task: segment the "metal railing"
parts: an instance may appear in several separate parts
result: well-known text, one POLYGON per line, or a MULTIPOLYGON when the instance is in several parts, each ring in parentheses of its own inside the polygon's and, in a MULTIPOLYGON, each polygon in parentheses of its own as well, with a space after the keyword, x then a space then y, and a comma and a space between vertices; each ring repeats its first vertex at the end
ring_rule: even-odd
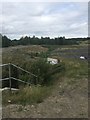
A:
POLYGON ((11 84, 12 82, 10 81, 15 80, 21 82, 25 84, 31 85, 31 83, 29 82, 27 82, 23 80, 16 78, 11 76, 11 66, 12 66, 30 75, 36 77, 34 78, 38 78, 36 75, 22 68, 17 66, 17 65, 10 63, 6 64, 4 64, 0 65, 0 67, 8 66, 9 70, 8 74, 9 72, 9 77, 0 79, 0 81, 4 81, 9 80, 10 91, 11 89, 11 84))

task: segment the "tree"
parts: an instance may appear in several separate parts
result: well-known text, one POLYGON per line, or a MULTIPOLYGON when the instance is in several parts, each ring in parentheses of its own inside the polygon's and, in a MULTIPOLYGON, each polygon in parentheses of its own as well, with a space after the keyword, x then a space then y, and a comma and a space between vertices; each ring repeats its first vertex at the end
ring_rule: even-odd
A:
POLYGON ((3 36, 2 39, 2 47, 9 47, 11 44, 11 40, 9 39, 5 36, 3 36))
POLYGON ((2 35, 0 33, 0 49, 2 46, 2 35))

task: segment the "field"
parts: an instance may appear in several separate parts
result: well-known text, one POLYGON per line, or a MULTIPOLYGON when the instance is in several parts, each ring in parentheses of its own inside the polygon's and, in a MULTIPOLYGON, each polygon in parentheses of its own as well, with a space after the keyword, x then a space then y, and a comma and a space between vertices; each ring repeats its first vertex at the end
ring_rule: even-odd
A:
POLYGON ((7 117, 14 118, 27 118, 56 118, 87 118, 88 116, 88 60, 90 59, 81 60, 80 57, 81 55, 88 57, 88 45, 84 43, 82 44, 69 46, 71 45, 54 45, 44 45, 40 46, 40 45, 19 46, 13 47, 3 48, 3 63, 12 63, 24 68, 25 69, 30 71, 30 64, 31 64, 40 59, 44 59, 48 57, 56 58, 60 60, 60 64, 64 64, 65 65, 65 69, 60 71, 56 73, 51 77, 52 79, 48 85, 44 85, 44 86, 40 85, 24 86, 24 88, 21 87, 19 91, 17 92, 4 91, 3 94, 3 118, 9 118, 7 117), (10 104, 7 100, 11 100, 10 104))

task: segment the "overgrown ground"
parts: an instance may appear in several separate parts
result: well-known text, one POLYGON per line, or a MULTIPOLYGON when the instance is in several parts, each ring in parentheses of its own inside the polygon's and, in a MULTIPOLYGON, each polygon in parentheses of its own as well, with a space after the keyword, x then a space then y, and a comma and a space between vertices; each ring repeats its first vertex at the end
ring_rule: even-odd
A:
POLYGON ((11 117, 20 118, 31 118, 29 117, 36 118, 87 118, 88 116, 88 64, 87 60, 81 60, 78 58, 82 55, 86 55, 87 57, 87 44, 80 44, 82 45, 72 46, 24 46, 12 47, 3 49, 3 62, 5 63, 12 62, 18 65, 21 61, 21 66, 20 64, 21 68, 23 63, 22 60, 26 62, 24 64, 29 60, 31 61, 36 60, 40 57, 43 58, 49 56, 54 58, 58 58, 60 61, 65 63, 65 71, 63 72, 58 73, 53 76, 53 82, 51 82, 51 85, 45 86, 43 87, 39 85, 37 86, 26 87, 18 92, 14 93, 9 93, 9 91, 5 91, 3 94, 3 118, 8 117, 13 118, 11 117), (11 100, 11 103, 8 103, 8 100, 11 100), (36 53, 38 50, 38 56, 36 53), (33 53, 32 51, 33 48, 33 53))

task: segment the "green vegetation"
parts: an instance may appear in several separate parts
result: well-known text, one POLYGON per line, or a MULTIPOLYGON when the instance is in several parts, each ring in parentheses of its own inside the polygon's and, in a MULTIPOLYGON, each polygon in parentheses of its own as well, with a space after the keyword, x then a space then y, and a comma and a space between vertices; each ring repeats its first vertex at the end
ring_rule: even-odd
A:
POLYGON ((88 62, 86 61, 76 60, 72 60, 74 61, 70 60, 69 61, 67 60, 65 61, 69 64, 66 64, 66 70, 67 68, 66 76, 70 78, 73 78, 71 77, 75 78, 79 79, 77 78, 82 78, 88 76, 88 62))
POLYGON ((0 49, 2 46, 2 35, 0 33, 0 49))
POLYGON ((43 37, 39 38, 34 36, 32 37, 29 36, 28 38, 28 36, 22 37, 18 40, 14 39, 15 40, 11 40, 5 36, 2 36, 2 47, 6 47, 20 45, 77 45, 81 43, 83 41, 88 41, 90 38, 86 37, 88 38, 73 38, 67 39, 64 37, 51 38, 49 37, 43 37))
POLYGON ((20 90, 15 92, 5 91, 3 93, 3 104, 8 104, 8 100, 11 100, 11 104, 17 104, 15 103, 19 104, 23 104, 24 105, 29 104, 33 104, 43 102, 43 100, 47 97, 48 97, 51 92, 51 87, 43 86, 43 87, 39 85, 35 86, 27 86, 24 88, 20 88, 20 90))
MULTIPOLYGON (((4 104, 8 104, 7 100, 11 100, 11 104, 15 103, 18 104, 24 104, 22 105, 29 104, 34 104, 42 102, 51 94, 52 94, 54 88, 56 84, 62 84, 61 88, 60 89, 60 94, 63 94, 64 92, 69 93, 69 91, 77 89, 80 91, 78 92, 87 91, 87 86, 84 85, 87 81, 86 79, 88 78, 88 64, 87 60, 80 60, 79 57, 83 52, 84 51, 86 55, 86 50, 84 44, 80 44, 81 45, 58 45, 54 45, 32 46, 34 45, 26 46, 22 46, 6 48, 3 48, 3 63, 13 63, 29 71, 38 76, 38 79, 34 79, 33 77, 29 76, 26 74, 19 71, 18 72, 19 75, 17 75, 17 70, 11 70, 15 72, 11 74, 16 76, 14 77, 18 77, 21 79, 25 81, 29 81, 28 80, 32 83, 31 87, 29 86, 23 85, 18 83, 20 90, 16 92, 3 91, 3 102, 4 104), (61 62, 53 66, 46 61, 47 57, 57 58, 61 62), (64 54, 68 56, 63 56, 64 54), (70 55, 72 56, 70 59, 70 55)), ((6 77, 8 74, 8 68, 4 68, 3 71, 3 77, 6 77)))

